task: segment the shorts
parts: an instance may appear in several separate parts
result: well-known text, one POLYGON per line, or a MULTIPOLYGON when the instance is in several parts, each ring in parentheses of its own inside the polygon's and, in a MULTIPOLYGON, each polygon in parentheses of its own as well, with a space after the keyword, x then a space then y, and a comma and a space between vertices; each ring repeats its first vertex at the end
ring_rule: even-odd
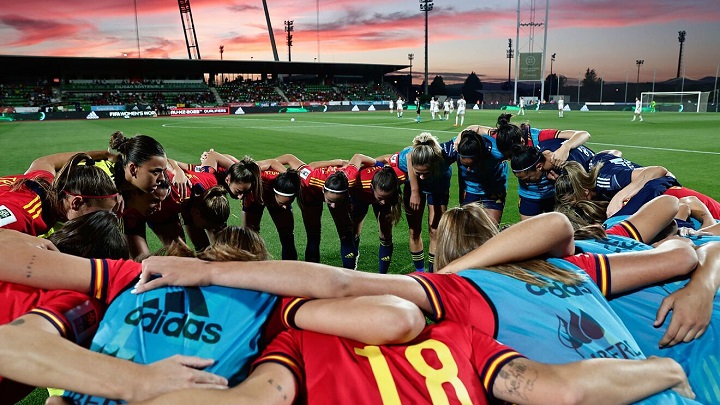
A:
POLYGON ((519 211, 521 215, 526 216, 535 216, 546 212, 550 212, 554 211, 554 206, 555 202, 554 197, 552 197, 541 199, 531 199, 520 197, 519 200, 519 211))
POLYGON ((466 192, 462 200, 461 205, 464 205, 476 202, 480 203, 487 209, 502 211, 504 210, 505 203, 507 194, 506 193, 494 195, 466 193, 466 192))

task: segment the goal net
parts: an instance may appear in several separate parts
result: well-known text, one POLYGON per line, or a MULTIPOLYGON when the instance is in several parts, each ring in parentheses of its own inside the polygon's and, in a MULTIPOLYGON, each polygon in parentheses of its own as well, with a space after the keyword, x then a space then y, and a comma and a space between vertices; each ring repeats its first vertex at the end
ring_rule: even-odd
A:
POLYGON ((708 101, 710 92, 690 91, 684 92, 645 92, 641 93, 641 100, 644 111, 653 112, 659 111, 686 112, 707 112, 708 101))

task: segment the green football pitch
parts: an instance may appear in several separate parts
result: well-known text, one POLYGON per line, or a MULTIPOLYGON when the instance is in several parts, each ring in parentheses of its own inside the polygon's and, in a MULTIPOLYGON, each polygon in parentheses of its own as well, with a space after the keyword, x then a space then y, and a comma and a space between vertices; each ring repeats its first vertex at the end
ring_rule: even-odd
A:
MULTIPOLYGON (((169 157, 180 161, 198 163, 201 153, 210 148, 239 157, 249 155, 258 160, 291 153, 306 162, 339 158, 349 159, 354 153, 363 153, 372 157, 396 152, 411 144, 413 137, 424 131, 432 132, 442 142, 455 136, 460 129, 454 127, 454 114, 449 121, 431 121, 429 113, 423 112, 421 123, 416 123, 414 111, 400 118, 387 111, 340 113, 302 113, 142 119, 115 119, 0 123, 0 150, 4 151, 0 165, 0 176, 25 172, 32 160, 40 156, 60 152, 106 149, 111 132, 121 130, 128 136, 139 134, 151 135, 162 143, 169 157)), ((642 165, 663 165, 671 171, 683 185, 720 199, 717 175, 720 171, 720 140, 715 138, 720 127, 720 113, 646 113, 644 122, 631 122, 632 112, 566 112, 564 118, 558 118, 556 111, 528 111, 524 117, 514 117, 513 122, 529 121, 534 128, 585 129, 593 136, 586 145, 594 150, 620 149, 624 157, 642 165)), ((361 240, 359 269, 377 272, 378 230, 370 213, 364 224, 361 240)), ((395 251, 390 271, 394 273, 406 273, 413 270, 408 249, 407 223, 403 219, 394 230, 395 251)), ((322 262, 340 266, 339 242, 328 212, 323 215, 322 262)), ((502 223, 518 222, 517 197, 517 180, 510 174, 508 196, 502 223)), ((261 233, 274 257, 280 258, 279 240, 268 215, 264 215, 261 233)), ((468 110, 465 124, 494 125, 500 110, 468 110)), ((305 238, 299 210, 295 205, 296 240, 301 260, 304 252, 305 238)), ((230 224, 241 224, 240 204, 233 200, 230 224)), ((454 175, 451 192, 450 206, 458 205, 457 179, 454 175)), ((150 249, 159 247, 157 240, 149 233, 150 249)))

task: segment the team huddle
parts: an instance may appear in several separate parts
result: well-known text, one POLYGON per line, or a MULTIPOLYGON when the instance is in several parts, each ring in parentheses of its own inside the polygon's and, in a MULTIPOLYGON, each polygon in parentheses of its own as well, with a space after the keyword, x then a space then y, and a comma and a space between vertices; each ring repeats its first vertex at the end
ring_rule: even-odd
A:
MULTIPOLYGON (((308 403, 399 404, 487 403, 670 404, 720 403, 720 297, 720 202, 684 186, 664 166, 643 166, 626 159, 620 150, 594 151, 584 145, 591 135, 586 131, 533 128, 529 123, 514 124, 510 114, 501 114, 494 125, 471 125, 445 142, 424 131, 403 149, 375 157, 357 153, 348 158, 306 163, 291 153, 259 161, 210 149, 200 153, 200 162, 177 162, 152 136, 112 134, 108 150, 53 154, 35 159, 24 174, 0 176, 0 297, 0 404, 17 402, 36 386, 64 388, 63 397, 50 397, 49 404, 218 404, 231 403, 276 404, 308 403), (393 229, 405 217, 409 230, 409 250, 415 272, 388 275, 393 262, 393 229), (327 206, 338 234, 341 268, 321 263, 321 217, 327 206), (508 191, 508 172, 517 177, 521 222, 499 230, 508 191), (371 207, 379 230, 377 252, 359 252, 362 225, 371 207), (276 231, 281 245, 281 260, 271 260, 261 234, 276 231), (295 217, 300 212, 307 241, 301 262, 295 239, 295 217), (359 254, 377 254, 377 269, 356 270, 359 254), (227 226, 233 198, 242 206, 242 226, 227 226), (459 206, 449 208, 453 164, 458 174, 459 206), (151 253, 145 229, 150 228, 164 247, 151 253), (276 229, 259 229, 266 209, 276 229), (424 230, 430 235, 426 252, 422 236, 424 230)), ((465 104, 463 99, 455 119, 463 126, 465 104)), ((434 99, 430 106, 433 120, 440 107, 434 99)))

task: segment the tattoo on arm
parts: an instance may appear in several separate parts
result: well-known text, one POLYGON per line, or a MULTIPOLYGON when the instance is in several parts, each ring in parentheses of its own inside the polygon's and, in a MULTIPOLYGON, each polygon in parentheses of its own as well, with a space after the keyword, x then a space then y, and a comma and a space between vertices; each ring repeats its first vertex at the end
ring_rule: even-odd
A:
POLYGON ((523 360, 515 359, 502 368, 499 374, 499 379, 495 382, 502 384, 497 387, 502 392, 524 399, 528 398, 528 393, 534 390, 534 385, 538 377, 537 370, 528 367, 523 360))
POLYGON ((15 326, 24 324, 26 322, 22 319, 16 319, 9 324, 11 325, 15 325, 15 326))
POLYGON ((26 272, 25 277, 27 278, 31 278, 32 274, 32 269, 34 262, 36 258, 36 255, 32 255, 30 261, 26 267, 26 272))
POLYGON ((272 378, 267 381, 275 390, 277 390, 280 395, 282 395, 283 401, 287 401, 288 398, 286 393, 283 392, 283 388, 280 384, 276 383, 272 378))

